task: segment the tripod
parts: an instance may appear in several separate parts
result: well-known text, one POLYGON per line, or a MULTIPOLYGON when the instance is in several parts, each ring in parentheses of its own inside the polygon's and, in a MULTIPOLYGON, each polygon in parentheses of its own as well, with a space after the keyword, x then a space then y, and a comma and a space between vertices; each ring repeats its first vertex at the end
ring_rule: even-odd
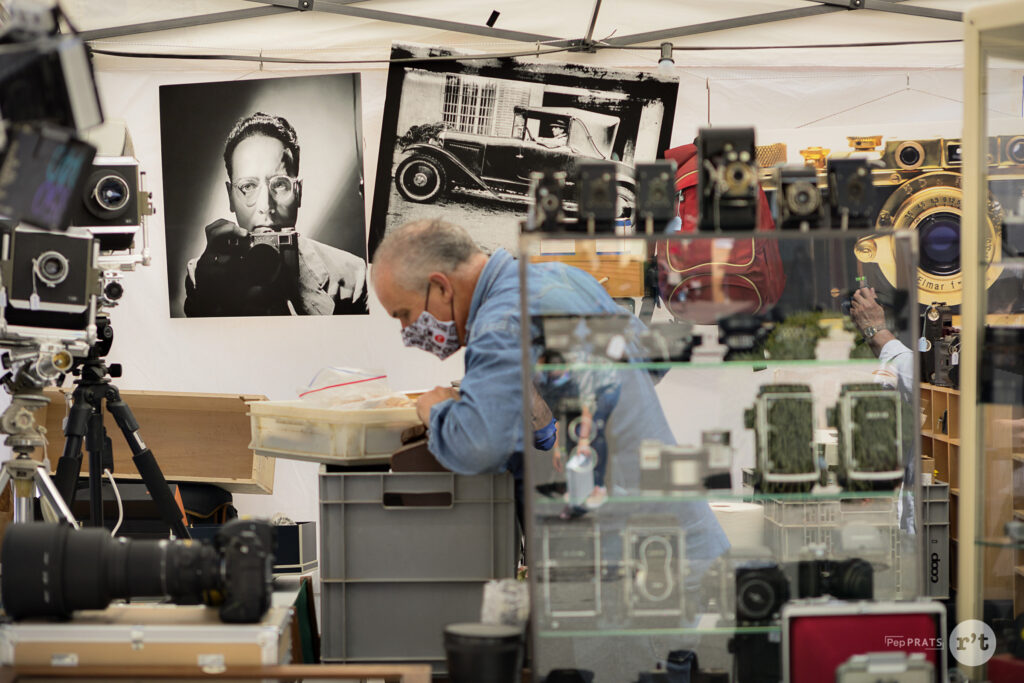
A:
POLYGON ((0 431, 8 434, 5 443, 18 455, 4 463, 0 475, 0 492, 9 482, 13 484, 14 522, 28 522, 33 520, 33 505, 34 491, 37 487, 40 494, 61 517, 73 527, 78 527, 72 513, 50 478, 45 466, 31 457, 32 450, 43 445, 42 435, 34 417, 35 410, 46 405, 49 401, 42 393, 39 378, 34 371, 36 366, 23 365, 16 373, 5 376, 3 381, 12 395, 11 403, 0 417, 0 431))
POLYGON ((97 319, 98 342, 91 347, 86 358, 76 361, 72 372, 78 376, 72 396, 72 402, 64 429, 65 441, 63 452, 59 460, 55 480, 57 490, 69 507, 74 502, 77 481, 81 471, 83 440, 89 456, 90 521, 93 526, 103 526, 102 475, 104 468, 113 471, 113 455, 112 444, 103 422, 104 402, 132 452, 132 460, 165 522, 179 539, 189 539, 190 535, 156 459, 139 434, 139 426, 129 407, 121 398, 118 388, 111 383, 109 377, 120 377, 120 364, 107 365, 103 357, 108 353, 113 340, 113 329, 105 316, 97 319))

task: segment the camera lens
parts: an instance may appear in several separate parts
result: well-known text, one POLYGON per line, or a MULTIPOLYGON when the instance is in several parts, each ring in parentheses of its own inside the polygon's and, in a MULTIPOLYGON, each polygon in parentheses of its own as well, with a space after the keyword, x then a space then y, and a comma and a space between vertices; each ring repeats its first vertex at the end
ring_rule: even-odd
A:
POLYGON ((809 182, 803 181, 799 181, 786 186, 785 194, 790 211, 794 214, 802 216, 806 216, 812 214, 819 208, 821 201, 821 196, 816 187, 809 182))
POLYGON ((130 197, 130 190, 127 183, 121 176, 111 174, 103 176, 95 185, 92 194, 94 199, 102 209, 112 212, 121 211, 127 204, 130 197))
POLYGON ((920 268, 929 274, 942 276, 954 274, 960 271, 960 216, 951 212, 937 212, 926 217, 918 226, 920 250, 920 268))
POLYGON ((1017 136, 1010 139, 1006 146, 1007 157, 1014 163, 1024 165, 1024 136, 1017 136))
POLYGON ((66 617, 78 609, 104 609, 113 599, 137 597, 170 597, 179 602, 189 599, 197 603, 205 592, 220 587, 220 556, 210 545, 163 541, 133 541, 111 538, 106 529, 84 529, 72 531, 69 525, 27 523, 11 525, 7 530, 3 542, 5 557, 18 557, 18 562, 5 562, 1 578, 4 610, 15 619, 29 617, 66 617))
POLYGON ((69 270, 69 265, 65 256, 59 252, 53 251, 48 251, 41 254, 34 261, 34 270, 36 277, 48 286, 53 287, 61 283, 67 278, 69 270))

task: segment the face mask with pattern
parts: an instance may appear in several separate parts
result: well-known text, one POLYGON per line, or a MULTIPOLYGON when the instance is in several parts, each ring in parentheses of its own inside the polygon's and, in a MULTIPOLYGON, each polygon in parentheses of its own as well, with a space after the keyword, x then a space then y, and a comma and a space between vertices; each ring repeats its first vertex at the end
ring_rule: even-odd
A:
POLYGON ((452 321, 440 321, 427 310, 429 301, 430 283, 428 283, 427 293, 424 310, 416 320, 402 330, 402 339, 405 346, 419 348, 431 353, 443 360, 455 353, 460 346, 457 327, 454 317, 454 306, 452 301, 452 321))

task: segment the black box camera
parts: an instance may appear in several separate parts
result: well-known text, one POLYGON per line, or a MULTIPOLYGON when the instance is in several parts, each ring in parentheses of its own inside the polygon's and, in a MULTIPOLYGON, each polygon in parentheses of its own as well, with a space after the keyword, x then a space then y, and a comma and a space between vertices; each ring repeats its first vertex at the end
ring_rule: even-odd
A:
POLYGON ((780 165, 775 167, 774 180, 777 191, 774 197, 775 223, 779 229, 811 229, 820 227, 824 220, 824 205, 822 194, 817 185, 817 172, 814 167, 803 165, 780 165))
POLYGON ((617 215, 617 190, 616 167, 614 163, 602 162, 588 162, 579 164, 576 185, 578 201, 578 218, 580 228, 586 227, 589 231, 591 225, 595 232, 614 232, 617 215))
POLYGON ((798 585, 800 598, 819 597, 826 594, 841 600, 871 600, 873 596, 873 566, 865 560, 857 558, 844 560, 827 560, 819 559, 798 561, 798 585))
POLYGON ((525 229, 529 231, 556 232, 565 229, 565 215, 564 198, 566 190, 566 173, 547 170, 543 172, 532 172, 531 177, 531 194, 533 202, 525 229))
POLYGON ((873 226, 877 210, 877 203, 871 171, 871 165, 867 159, 829 159, 827 172, 832 222, 833 227, 867 228, 873 226))
POLYGON ((86 173, 80 199, 71 215, 71 225, 87 228, 100 241, 101 251, 119 251, 131 248, 145 212, 146 199, 141 193, 138 161, 131 157, 109 157, 97 156, 94 160, 91 170, 86 173))
POLYGON ((758 189, 754 128, 731 128, 715 129, 705 128, 700 130, 697 141, 699 163, 698 178, 699 212, 698 229, 702 231, 753 231, 757 225, 758 189))
POLYGON ((663 160, 650 163, 637 164, 636 169, 637 188, 636 209, 638 224, 645 224, 649 218, 653 223, 667 223, 677 216, 677 206, 675 184, 676 165, 674 161, 663 160))

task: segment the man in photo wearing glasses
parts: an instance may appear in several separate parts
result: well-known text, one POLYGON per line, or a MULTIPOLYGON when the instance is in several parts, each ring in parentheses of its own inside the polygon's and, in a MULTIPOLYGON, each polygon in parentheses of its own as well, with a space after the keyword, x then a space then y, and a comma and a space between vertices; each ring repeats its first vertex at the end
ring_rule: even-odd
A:
POLYGON ((185 312, 187 316, 319 315, 367 313, 366 262, 352 253, 301 236, 295 229, 302 196, 302 181, 299 175, 299 148, 294 128, 282 117, 257 112, 239 120, 228 135, 224 150, 229 204, 238 224, 221 218, 205 227, 207 246, 202 256, 187 263, 185 312))

